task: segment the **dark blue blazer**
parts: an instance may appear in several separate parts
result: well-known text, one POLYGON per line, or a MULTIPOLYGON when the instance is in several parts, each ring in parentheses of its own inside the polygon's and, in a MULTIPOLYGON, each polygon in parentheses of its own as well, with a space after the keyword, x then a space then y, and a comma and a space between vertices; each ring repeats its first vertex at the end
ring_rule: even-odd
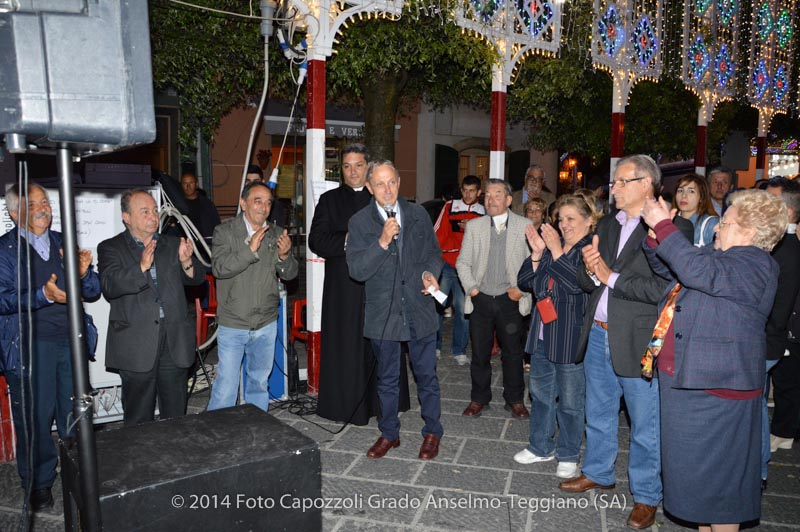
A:
MULTIPOLYGON (((30 291, 26 288, 27 283, 17 290, 18 265, 24 273, 27 266, 25 250, 18 258, 18 227, 0 237, 0 371, 10 372, 18 370, 20 356, 20 338, 18 302, 22 304, 22 312, 33 311, 54 304, 47 301, 41 286, 35 287, 30 291), (29 295, 31 303, 28 309, 29 295)), ((91 265, 87 273, 81 280, 81 294, 84 299, 95 300, 100 294, 100 281, 97 273, 91 265)), ((63 247, 63 238, 60 232, 49 229, 50 253, 58 253, 63 247)), ((65 290, 65 275, 61 275, 57 283, 60 288, 65 290)), ((63 265, 63 260, 58 254, 59 260, 63 265)), ((24 247, 26 242, 23 237, 22 242, 24 247)), ((31 254, 36 252, 31 249, 31 254)))
POLYGON ((400 212, 401 232, 399 238, 391 243, 387 251, 378 242, 385 222, 378 212, 374 198, 365 207, 349 218, 346 257, 350 275, 354 280, 365 283, 365 313, 364 336, 371 339, 402 341, 411 340, 409 319, 413 322, 415 338, 421 338, 436 332, 438 328, 438 318, 433 297, 422 293, 423 286, 422 273, 427 270, 438 279, 443 263, 440 248, 427 212, 420 206, 398 197, 398 208, 400 212))
MULTIPOLYGON (((554 261, 549 250, 545 250, 538 268, 533 271, 530 257, 525 260, 521 267, 518 275, 517 284, 520 290, 533 293, 535 301, 548 296, 547 287, 552 276, 554 281, 551 296, 559 318, 543 326, 543 337, 545 351, 550 361, 556 363, 575 363, 577 358, 577 349, 586 306, 590 296, 577 284, 577 272, 584 268, 581 249, 591 243, 591 235, 587 235, 573 246, 568 253, 562 255, 558 260, 554 261)), ((538 309, 534 304, 532 311, 531 326, 525 348, 526 352, 533 354, 538 344, 541 319, 538 309)))
POLYGON ((667 236, 654 250, 643 244, 648 260, 659 275, 672 280, 659 305, 659 312, 665 303, 666 295, 678 281, 683 287, 677 298, 673 323, 674 331, 675 361, 673 388, 753 390, 763 387, 765 376, 766 337, 765 326, 776 292, 779 268, 775 260, 766 252, 754 246, 737 246, 724 251, 716 250, 711 246, 696 248, 676 232, 667 236))

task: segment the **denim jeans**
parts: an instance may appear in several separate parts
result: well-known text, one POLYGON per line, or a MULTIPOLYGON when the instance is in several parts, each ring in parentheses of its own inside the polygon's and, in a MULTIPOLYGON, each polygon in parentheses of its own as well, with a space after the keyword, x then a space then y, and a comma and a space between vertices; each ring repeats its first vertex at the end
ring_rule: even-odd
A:
POLYGON ((640 378, 618 377, 613 368, 606 330, 593 323, 590 333, 584 364, 586 379, 586 449, 582 470, 586 477, 602 486, 616 483, 614 466, 618 452, 618 431, 620 398, 624 395, 631 422, 629 463, 628 472, 630 487, 635 502, 653 506, 658 505, 662 498, 660 439, 659 391, 657 378, 650 381, 640 378))
MULTIPOLYGON (((469 337, 469 323, 464 314, 465 295, 456 271, 453 267, 446 263, 443 267, 440 279, 440 291, 447 295, 450 299, 450 303, 453 310, 453 317, 454 323, 452 345, 452 356, 465 355, 469 337)), ((443 316, 439 313, 439 329, 436 340, 436 349, 442 350, 442 328, 443 316)))
POLYGON ((772 369, 781 359, 776 360, 766 360, 765 384, 763 389, 762 398, 762 450, 761 455, 762 461, 761 476, 762 480, 766 480, 768 472, 768 464, 771 458, 770 441, 770 422, 767 404, 769 392, 769 383, 770 375, 769 373, 772 369))
POLYGON ((246 330, 219 326, 217 338, 219 363, 217 369, 217 374, 213 384, 208 410, 214 410, 236 405, 240 379, 240 368, 244 368, 245 375, 244 384, 244 402, 255 405, 265 411, 269 409, 269 399, 268 382, 273 366, 277 327, 277 320, 257 330, 246 330))
POLYGON ((555 449, 557 461, 578 463, 584 427, 585 381, 583 364, 559 364, 551 362, 548 358, 544 348, 544 342, 540 340, 535 352, 531 357, 531 364, 529 388, 532 396, 532 405, 530 423, 530 443, 527 449, 538 456, 552 456, 555 449), (557 445, 555 439, 556 419, 559 431, 557 445))
POLYGON ((71 349, 68 341, 42 341, 34 339, 33 380, 29 382, 26 369, 24 379, 20 379, 20 372, 8 372, 6 376, 10 391, 11 408, 15 425, 17 465, 23 489, 29 484, 33 490, 51 487, 55 481, 58 462, 58 452, 51 436, 51 429, 54 418, 60 439, 74 437, 75 431, 74 426, 70 431, 69 422, 71 418, 73 385, 72 380, 71 349), (29 457, 30 440, 29 435, 33 436, 33 456, 29 457), (28 466, 28 461, 32 462, 32 472, 28 466))
MULTIPOLYGON (((417 384, 418 398, 421 406, 420 413, 425 423, 421 431, 423 436, 431 434, 440 439, 444 433, 440 420, 441 414, 440 388, 436 371, 435 334, 416 339, 412 324, 411 334, 413 339, 408 342, 409 354, 415 379, 417 384)), ((401 341, 371 339, 372 345, 377 361, 377 388, 380 407, 378 426, 383 437, 392 440, 399 439, 400 421, 398 415, 400 366, 401 360, 401 341)))

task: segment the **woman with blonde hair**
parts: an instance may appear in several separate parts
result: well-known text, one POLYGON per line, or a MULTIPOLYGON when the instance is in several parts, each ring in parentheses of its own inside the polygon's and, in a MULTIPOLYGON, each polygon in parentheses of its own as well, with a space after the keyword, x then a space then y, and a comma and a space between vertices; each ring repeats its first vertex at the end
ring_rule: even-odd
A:
POLYGON ((583 266, 581 249, 589 243, 598 218, 593 201, 578 195, 566 195, 557 199, 556 206, 562 236, 549 224, 542 225, 540 234, 531 227, 525 232, 533 254, 523 263, 518 276, 518 286, 520 290, 533 293, 537 302, 532 312, 531 325, 525 351, 531 355, 531 364, 529 389, 532 397, 529 445, 513 457, 516 462, 526 464, 558 460, 557 475, 562 478, 572 478, 578 475, 578 465, 584 426, 585 380, 583 363, 576 363, 578 340, 589 295, 577 285, 577 270, 583 266), (558 441, 556 442, 556 421, 558 425, 558 441))
POLYGON ((714 245, 699 248, 689 245, 671 222, 669 205, 662 201, 647 200, 641 216, 651 229, 644 248, 655 272, 673 281, 659 304, 660 311, 653 337, 642 360, 644 378, 652 378, 657 370, 660 399, 661 443, 664 510, 681 519, 698 524, 701 532, 737 531, 740 523, 759 519, 761 512, 761 395, 765 377, 766 336, 765 327, 777 288, 779 266, 769 253, 785 232, 788 222, 788 210, 781 200, 761 190, 743 190, 729 196, 729 206, 718 225, 714 245))
POLYGON ((672 207, 678 210, 680 216, 692 222, 694 229, 694 245, 702 246, 713 243, 715 228, 720 221, 713 206, 706 181, 703 177, 696 174, 685 174, 678 182, 672 202, 672 207))

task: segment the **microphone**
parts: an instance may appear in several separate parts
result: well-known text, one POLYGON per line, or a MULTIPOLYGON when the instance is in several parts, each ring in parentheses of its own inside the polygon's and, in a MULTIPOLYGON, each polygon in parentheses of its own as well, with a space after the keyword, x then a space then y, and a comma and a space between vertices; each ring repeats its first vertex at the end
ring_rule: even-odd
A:
MULTIPOLYGON (((395 218, 397 213, 393 210, 391 205, 387 204, 386 203, 383 207, 387 215, 387 219, 390 218, 395 218)), ((398 240, 398 236, 396 233, 393 238, 394 240, 398 240)))

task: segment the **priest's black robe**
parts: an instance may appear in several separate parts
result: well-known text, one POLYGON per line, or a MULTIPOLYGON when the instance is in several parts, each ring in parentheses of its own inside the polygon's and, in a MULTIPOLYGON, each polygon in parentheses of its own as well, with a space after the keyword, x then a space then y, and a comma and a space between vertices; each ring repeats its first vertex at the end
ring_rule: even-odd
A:
MULTIPOLYGON (((316 414, 327 419, 365 426, 371 417, 379 414, 376 386, 377 368, 369 340, 363 337, 364 317, 364 284, 350 279, 345 255, 345 238, 351 216, 368 204, 371 197, 366 187, 358 192, 344 184, 338 188, 322 194, 316 207, 308 239, 309 248, 317 255, 326 259, 322 307, 319 388, 316 414)), ((407 368, 404 353, 400 379, 400 411, 406 411, 410 408, 407 368)))

